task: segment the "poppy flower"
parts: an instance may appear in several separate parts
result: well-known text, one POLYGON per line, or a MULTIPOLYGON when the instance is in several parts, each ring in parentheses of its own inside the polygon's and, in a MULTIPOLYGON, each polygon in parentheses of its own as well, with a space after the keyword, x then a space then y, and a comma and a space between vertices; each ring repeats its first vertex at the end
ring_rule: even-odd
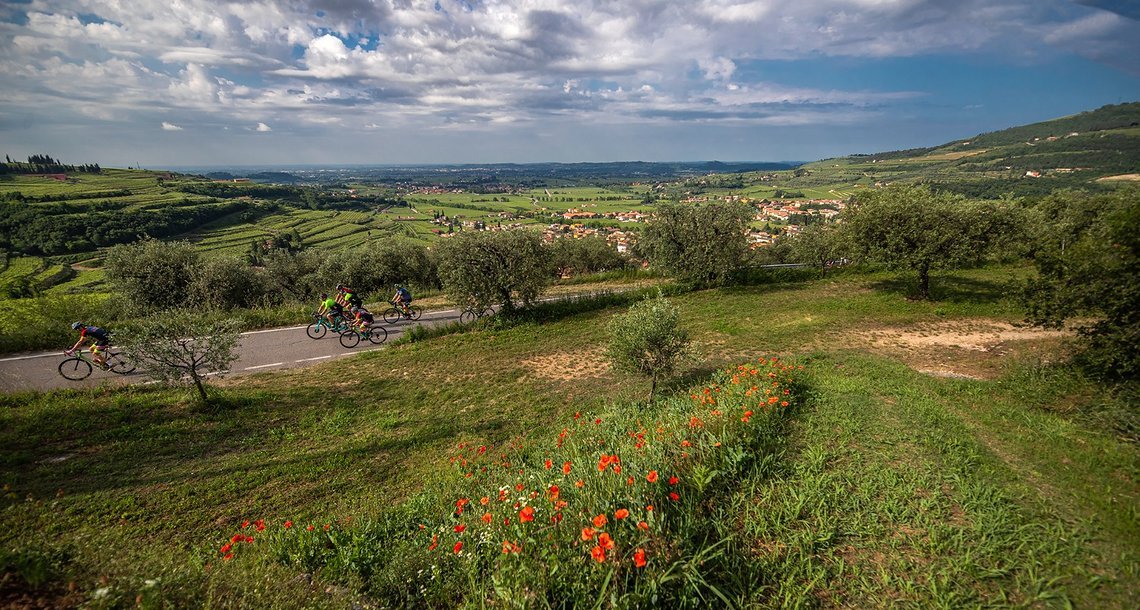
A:
POLYGON ((461 551, 463 547, 463 541, 458 541, 453 548, 453 553, 458 555, 461 551))
POLYGON ((464 524, 457 524, 453 528, 456 533, 461 533, 466 530, 466 525, 464 524))
POLYGON ((675 492, 671 492, 669 495, 670 499, 675 502, 680 500, 680 496, 675 492))
POLYGON ((614 544, 612 537, 607 532, 603 532, 598 535, 598 546, 602 547, 605 550, 613 550, 614 544))
POLYGON ((508 541, 503 541, 502 553, 507 554, 513 553, 516 554, 521 551, 521 546, 512 542, 508 541))
POLYGON ((579 481, 576 481, 575 485, 577 488, 581 488, 584 486, 584 482, 581 480, 577 480, 579 481))
POLYGON ((622 508, 615 511, 614 515, 615 519, 619 520, 624 519, 629 516, 629 512, 626 508, 622 508))
POLYGON ((220 548, 219 552, 223 554, 227 553, 231 550, 232 546, 232 543, 227 543, 220 548))
POLYGON ((262 531, 266 528, 265 527, 264 521, 259 519, 254 523, 256 531, 262 531))
POLYGON ((646 558, 646 554, 644 550, 639 548, 635 550, 633 558, 635 567, 640 568, 644 567, 647 563, 646 558))
POLYGON ((544 463, 544 467, 549 470, 553 467, 553 463, 551 459, 546 459, 544 463))
POLYGON ((489 498, 485 496, 480 499, 480 504, 486 506, 489 502, 489 498))
POLYGON ((433 535, 432 540, 428 548, 429 551, 431 551, 438 547, 438 535, 433 535))
POLYGON ((593 518, 593 523, 595 527, 600 528, 604 527, 607 523, 607 518, 605 514, 600 514, 593 518))
POLYGON ((246 528, 250 525, 250 521, 248 520, 246 520, 242 522, 241 528, 245 529, 246 528))
POLYGON ((283 523, 284 528, 288 529, 292 527, 293 523, 291 520, 288 520, 283 523))
POLYGON ((486 513, 481 517, 482 521, 486 524, 490 524, 492 522, 493 518, 491 513, 486 513))
POLYGON ((644 531, 648 531, 649 529, 649 525, 644 521, 639 521, 637 525, 638 528, 644 531))
POLYGON ((605 551, 601 546, 596 546, 591 549, 591 555, 594 561, 601 563, 605 561, 605 551))
POLYGON ((520 522, 530 522, 534 521, 534 517, 535 513, 534 508, 530 506, 525 506, 519 513, 520 522))
POLYGON ((571 471, 571 466, 572 466, 570 461, 565 461, 562 467, 562 470, 564 474, 569 474, 571 471))
POLYGON ((224 555, 223 558, 226 562, 233 559, 233 554, 232 552, 224 555))
POLYGON ((581 540, 586 541, 591 540, 595 534, 595 529, 588 527, 584 527, 581 531, 581 540))
POLYGON ((647 474, 646 478, 648 482, 653 483, 657 482, 658 478, 658 474, 656 470, 652 470, 647 474))
POLYGON ((669 481, 669 485, 675 485, 679 482, 679 478, 675 475, 674 475, 670 477, 669 481))

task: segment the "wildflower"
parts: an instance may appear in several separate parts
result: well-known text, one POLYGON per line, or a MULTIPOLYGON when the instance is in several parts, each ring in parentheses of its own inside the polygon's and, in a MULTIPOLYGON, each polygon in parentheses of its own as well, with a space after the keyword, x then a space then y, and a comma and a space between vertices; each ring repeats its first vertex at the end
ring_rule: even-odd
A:
POLYGON ((658 479, 658 474, 656 470, 651 470, 646 477, 647 481, 651 483, 656 483, 658 479))
POLYGON ((605 550, 612 550, 614 546, 613 538, 607 532, 603 532, 598 535, 598 545, 605 550))
POLYGON ((466 530, 466 525, 464 524, 458 524, 454 526, 454 531, 457 533, 461 533, 466 530))
POLYGON ((588 527, 584 527, 581 531, 581 540, 586 541, 591 540, 595 534, 595 529, 588 527))
POLYGON ((675 502, 680 500, 680 495, 675 492, 671 492, 669 495, 670 499, 675 502))
POLYGON ((535 512, 533 507, 525 506, 519 513, 520 522, 530 522, 534 521, 535 512))
POLYGON ((551 459, 546 459, 544 463, 544 467, 549 470, 553 467, 553 463, 551 459))
POLYGON ((581 488, 584 486, 584 482, 581 480, 577 480, 575 484, 575 485, 577 488, 581 488))
POLYGON ((602 422, 601 418, 596 418, 594 422, 596 425, 601 423, 602 422))
POLYGON ((669 485, 675 485, 679 482, 679 478, 675 475, 674 475, 670 477, 669 481, 669 485))
POLYGON ((692 428, 698 428, 703 426, 703 422, 696 416, 692 416, 689 422, 689 426, 692 428))
POLYGON ((244 520, 241 526, 242 530, 243 529, 247 528, 250 524, 250 521, 248 520, 244 520))
POLYGON ((781 407, 787 407, 789 406, 789 402, 787 401, 782 401, 780 404, 781 407))
POLYGON ((753 414, 753 411, 749 410, 745 411, 744 415, 741 417, 741 421, 748 423, 750 419, 753 414))
POLYGON ((619 520, 624 519, 629 516, 629 512, 626 508, 622 508, 615 511, 614 515, 615 519, 619 520))
POLYGON ((491 524, 493 518, 491 513, 485 513, 481 518, 484 523, 489 525, 490 524, 491 524))
POLYGON ((521 551, 521 546, 515 543, 508 541, 504 541, 503 544, 502 551, 504 554, 508 554, 512 553, 517 554, 521 551))
POLYGON ((431 551, 438 547, 438 535, 433 535, 432 540, 428 548, 429 551, 431 551))
POLYGON ((562 469, 563 473, 568 475, 571 471, 571 466, 572 466, 570 461, 565 461, 562 467, 562 469))
POLYGON ((251 536, 246 536, 245 541, 248 544, 250 544, 254 542, 254 538, 251 536))
POLYGON ((311 524, 306 527, 306 531, 310 531, 308 532, 314 531, 315 527, 311 524))
POLYGON ((612 468, 614 473, 620 474, 621 472, 621 467, 619 464, 615 463, 612 468))
POLYGON ((593 523, 595 527, 600 528, 604 527, 607 523, 607 518, 605 514, 600 514, 593 518, 593 523))
POLYGON ((591 549, 591 556, 597 563, 601 563, 605 561, 605 551, 601 546, 596 546, 591 549))
POLYGON ((646 552, 640 548, 636 549, 633 557, 635 567, 640 568, 644 567, 647 563, 646 558, 646 552))
POLYGON ((644 531, 648 531, 649 529, 649 525, 644 521, 639 521, 637 525, 638 528, 644 531))
POLYGON ((547 492, 552 500, 557 500, 559 496, 560 490, 557 485, 551 485, 547 492))
POLYGON ((293 523, 291 520, 286 520, 283 525, 285 529, 288 529, 292 527, 293 523))
POLYGON ((265 529, 265 525, 263 520, 259 519, 254 523, 256 531, 262 531, 265 529))
POLYGON ((628 477, 626 482, 628 486, 629 485, 631 485, 634 483, 634 479, 631 475, 630 477, 628 477))
POLYGON ((654 511, 654 507, 653 505, 649 505, 646 507, 646 511, 648 512, 652 512, 654 511))
POLYGON ((458 555, 461 551, 463 547, 463 541, 458 541, 453 548, 453 553, 458 555))
POLYGON ((483 455, 487 451, 487 447, 485 445, 481 445, 478 449, 477 452, 479 455, 483 455))
POLYGON ((226 561, 232 560, 233 556, 233 552, 231 552, 224 555, 223 558, 226 561))
POLYGON ((486 506, 489 502, 489 498, 485 496, 480 499, 480 504, 486 506))
POLYGON ((223 554, 230 552, 230 551, 232 547, 232 543, 227 543, 220 548, 219 552, 223 554))
POLYGON ((515 488, 517 491, 521 491, 524 489, 524 485, 521 483, 517 483, 519 484, 516 484, 515 488))
POLYGON ((681 445, 683 447, 691 447, 691 443, 689 440, 685 439, 686 440, 682 440, 681 445))
POLYGON ((229 540, 234 543, 243 541, 244 540, 244 536, 240 534, 236 534, 229 540))

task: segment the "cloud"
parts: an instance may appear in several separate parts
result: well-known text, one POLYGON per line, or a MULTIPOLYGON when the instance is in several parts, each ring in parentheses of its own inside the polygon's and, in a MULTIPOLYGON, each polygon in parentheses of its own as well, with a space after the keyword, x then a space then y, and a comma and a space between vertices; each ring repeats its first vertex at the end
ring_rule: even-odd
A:
POLYGON ((255 131, 260 132, 271 132, 272 130, 268 125, 263 122, 258 122, 255 131))
POLYGON ((162 129, 166 131, 182 131, 183 127, 164 121, 163 121, 161 125, 162 129))

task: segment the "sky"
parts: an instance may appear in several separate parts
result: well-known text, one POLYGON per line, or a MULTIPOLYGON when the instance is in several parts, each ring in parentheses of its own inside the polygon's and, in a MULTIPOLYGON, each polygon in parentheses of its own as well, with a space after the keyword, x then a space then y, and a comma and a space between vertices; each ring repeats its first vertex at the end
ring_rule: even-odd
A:
POLYGON ((187 166, 649 161, 809 161, 838 156, 936 145, 982 133, 1140 99, 1140 0, 231 0, 3 0, 0 4, 0 152, 16 159, 44 153, 68 163, 157 168, 187 166))

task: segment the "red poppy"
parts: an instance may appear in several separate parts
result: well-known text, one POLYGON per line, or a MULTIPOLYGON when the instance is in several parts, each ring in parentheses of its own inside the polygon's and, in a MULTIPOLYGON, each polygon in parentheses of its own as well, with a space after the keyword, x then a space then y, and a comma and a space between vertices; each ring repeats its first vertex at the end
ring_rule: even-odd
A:
POLYGON ((466 529, 466 525, 464 524, 456 524, 453 529, 457 533, 461 533, 466 529))
POLYGON ((644 521, 639 521, 637 525, 638 528, 644 531, 648 531, 649 529, 649 525, 644 521))
POLYGON ((453 553, 456 554, 460 553, 463 547, 463 541, 458 541, 453 548, 453 553))
POLYGON ((584 527, 581 531, 581 540, 586 541, 591 540, 595 534, 595 529, 588 527, 584 527))
POLYGON ((519 513, 519 517, 521 522, 532 522, 534 519, 535 512, 534 508, 530 506, 525 506, 519 513))
POLYGON ((575 484, 575 485, 577 488, 581 488, 584 486, 584 482, 581 480, 577 480, 575 484))
POLYGON ((485 496, 480 499, 480 504, 486 506, 489 502, 489 498, 485 496))
POLYGON ((604 527, 608 521, 605 514, 600 514, 593 518, 593 523, 595 527, 600 528, 604 527))
POLYGON ((605 550, 610 550, 614 547, 614 543, 612 537, 607 532, 602 532, 598 537, 598 545, 605 550))
POLYGON ((508 541, 503 541, 502 553, 507 554, 513 553, 516 554, 521 551, 521 546, 512 542, 508 541))
POLYGON ((552 500, 558 499, 560 491, 559 487, 557 485, 553 485, 548 489, 548 493, 552 500))
POLYGON ((624 519, 629 516, 629 512, 626 508, 622 508, 615 511, 614 515, 615 519, 619 520, 624 519))
POLYGON ((254 524, 257 531, 262 531, 266 528, 265 527, 264 521, 259 519, 254 524))
POLYGON ((486 524, 490 524, 491 523, 493 518, 491 513, 486 513, 481 517, 482 521, 486 524))
POLYGON ((429 551, 431 551, 438 547, 438 535, 433 535, 432 540, 428 548, 429 551))
POLYGON ((248 520, 244 520, 241 526, 243 529, 248 527, 250 525, 250 521, 248 520))
POLYGON ((544 463, 544 467, 547 469, 551 469, 553 467, 553 463, 551 459, 546 459, 544 463))
POLYGON ((230 551, 232 547, 232 543, 227 543, 220 548, 219 552, 224 554, 230 552, 230 551))
POLYGON ((637 568, 643 568, 646 564, 646 554, 644 550, 639 548, 635 550, 633 558, 634 559, 634 563, 637 568))
POLYGON ((669 481, 669 485, 675 485, 679 482, 679 478, 675 475, 674 475, 670 477, 669 481))
POLYGON ((671 492, 669 495, 670 499, 675 502, 679 500, 680 496, 675 492, 671 492))
POLYGON ((658 474, 656 470, 652 470, 647 474, 646 478, 648 482, 653 483, 657 482, 658 478, 658 474))
POLYGON ((602 547, 598 546, 594 546, 591 550, 591 555, 595 562, 601 563, 605 561, 605 551, 602 547))
POLYGON ((232 552, 224 555, 223 559, 227 561, 232 560, 233 556, 233 554, 232 552))
POLYGON ((562 470, 564 474, 569 474, 571 471, 571 466, 572 466, 570 461, 566 461, 563 465, 562 470))
POLYGON ((245 542, 248 543, 253 543, 254 539, 252 536, 248 536, 245 538, 245 542))
POLYGON ((291 520, 288 520, 284 522, 284 528, 288 529, 292 527, 293 523, 291 520))
POLYGON ((517 491, 521 491, 524 489, 524 485, 522 483, 518 483, 515 488, 516 488, 517 491))
POLYGON ((306 527, 307 532, 308 531, 314 531, 315 527, 311 524, 306 527))

